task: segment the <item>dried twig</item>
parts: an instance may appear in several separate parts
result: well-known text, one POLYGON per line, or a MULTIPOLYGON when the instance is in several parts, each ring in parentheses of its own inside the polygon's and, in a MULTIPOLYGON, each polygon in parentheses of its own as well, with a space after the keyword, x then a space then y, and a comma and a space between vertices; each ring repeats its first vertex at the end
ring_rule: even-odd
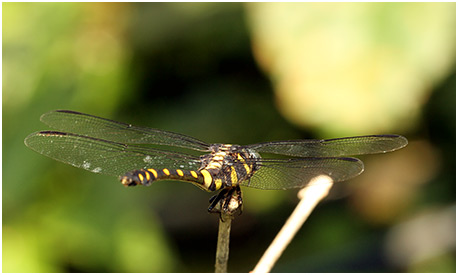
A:
POLYGON ((227 216, 225 217, 221 217, 219 221, 219 226, 218 237, 216 257, 215 268, 215 273, 227 273, 227 264, 229 256, 229 248, 230 232, 231 226, 232 216, 227 216))
POLYGON ((257 273, 266 273, 270 271, 285 249, 320 200, 327 196, 328 193, 333 184, 332 179, 326 176, 318 176, 312 180, 308 186, 299 191, 298 196, 301 200, 274 240, 264 254, 252 272, 257 273))
POLYGON ((229 246, 231 223, 235 213, 240 213, 242 206, 242 195, 239 185, 233 189, 223 190, 216 198, 218 203, 215 206, 215 210, 220 213, 219 226, 217 246, 215 268, 215 273, 227 273, 227 264, 229 256, 229 246), (218 196, 222 194, 221 198, 218 196))

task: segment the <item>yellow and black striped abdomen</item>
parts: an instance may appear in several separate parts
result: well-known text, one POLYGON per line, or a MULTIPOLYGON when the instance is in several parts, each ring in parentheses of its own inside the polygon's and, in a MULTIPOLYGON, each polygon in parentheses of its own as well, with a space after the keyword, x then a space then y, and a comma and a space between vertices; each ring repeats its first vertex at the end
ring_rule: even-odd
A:
POLYGON ((144 185, 149 186, 153 181, 164 180, 177 180, 189 182, 206 191, 215 191, 222 188, 238 186, 243 182, 249 180, 254 173, 258 170, 257 162, 261 157, 255 152, 251 150, 241 148, 237 145, 223 144, 214 145, 214 147, 211 154, 201 156, 202 166, 197 170, 170 169, 166 168, 160 169, 145 169, 135 170, 127 173, 121 177, 121 182, 126 186, 144 185))
POLYGON ((222 180, 215 177, 213 170, 202 169, 197 171, 190 171, 178 169, 169 169, 165 168, 163 169, 145 169, 137 170, 129 172, 122 176, 120 180, 125 186, 129 186, 142 185, 149 186, 152 182, 160 180, 178 180, 183 181, 190 182, 194 184, 200 188, 207 191, 212 191, 219 190, 222 186, 222 180))

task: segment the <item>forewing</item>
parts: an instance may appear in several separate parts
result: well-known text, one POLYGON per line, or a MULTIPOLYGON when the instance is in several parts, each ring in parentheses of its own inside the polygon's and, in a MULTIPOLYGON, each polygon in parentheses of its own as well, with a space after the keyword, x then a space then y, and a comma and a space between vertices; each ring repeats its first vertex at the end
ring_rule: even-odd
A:
POLYGON ((165 168, 174 169, 197 170, 200 166, 200 161, 198 157, 161 150, 157 150, 133 145, 128 145, 80 135, 51 131, 43 131, 29 135, 25 140, 26 145, 39 153, 64 163, 96 173, 118 176, 122 175, 129 171, 148 168, 161 169, 165 168))
POLYGON ((202 151, 208 151, 209 145, 197 139, 188 136, 166 131, 150 128, 136 126, 77 112, 65 110, 57 110, 43 114, 40 119, 42 122, 55 129, 64 132, 68 132, 91 137, 127 144, 153 144, 173 146, 187 148, 202 151))
POLYGON ((350 179, 362 173, 364 166, 361 160, 354 158, 334 158, 307 158, 284 160, 263 160, 260 169, 254 173, 250 180, 243 183, 240 185, 255 188, 269 190, 279 190, 297 188, 301 188, 307 186, 312 178, 321 175, 326 175, 332 178, 334 182, 338 182, 350 179))
POLYGON ((261 153, 270 153, 300 157, 333 157, 359 155, 381 153, 390 152, 405 147, 408 142, 405 137, 397 135, 371 135, 367 136, 361 136, 319 140, 300 140, 284 141, 260 143, 246 146, 261 153))

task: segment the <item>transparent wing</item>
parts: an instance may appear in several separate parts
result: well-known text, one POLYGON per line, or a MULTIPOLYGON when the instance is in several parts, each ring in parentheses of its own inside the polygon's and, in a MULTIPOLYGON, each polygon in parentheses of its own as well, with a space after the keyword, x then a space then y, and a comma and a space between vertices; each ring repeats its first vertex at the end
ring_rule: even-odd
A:
POLYGON ((360 174, 364 171, 364 166, 361 160, 354 158, 336 158, 332 157, 328 158, 314 158, 309 158, 284 160, 262 160, 260 164, 261 168, 253 174, 250 180, 243 183, 240 185, 255 188, 269 190, 280 190, 306 187, 311 179, 319 175, 326 175, 330 177, 336 182, 347 180, 360 174))
POLYGON ((153 144, 173 146, 192 149, 202 151, 208 151, 209 145, 202 141, 188 136, 166 131, 150 128, 136 126, 77 112, 65 110, 57 110, 43 114, 40 119, 42 122, 55 129, 64 132, 69 132, 81 135, 127 144, 153 144))
POLYGON ((300 157, 333 157, 359 155, 381 153, 390 152, 405 147, 408 142, 405 137, 397 135, 369 135, 367 136, 361 136, 340 138, 320 140, 316 140, 312 139, 308 140, 300 140, 284 141, 260 143, 246 146, 261 153, 270 153, 293 156, 300 157))
POLYGON ((39 153, 64 163, 96 173, 118 176, 122 175, 129 171, 146 168, 162 169, 165 168, 174 169, 197 170, 200 166, 200 159, 194 156, 132 145, 128 145, 80 135, 51 131, 44 131, 31 134, 25 140, 25 144, 32 149, 39 153))

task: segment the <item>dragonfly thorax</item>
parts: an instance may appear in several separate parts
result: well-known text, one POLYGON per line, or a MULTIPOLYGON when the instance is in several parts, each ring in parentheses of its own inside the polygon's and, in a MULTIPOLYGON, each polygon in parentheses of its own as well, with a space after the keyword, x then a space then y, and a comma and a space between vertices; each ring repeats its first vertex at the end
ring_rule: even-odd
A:
POLYGON ((253 150, 239 145, 225 144, 212 144, 210 147, 211 153, 201 156, 202 165, 198 171, 206 170, 211 173, 215 181, 220 181, 222 185, 228 187, 238 185, 243 182, 250 179, 251 177, 259 168, 258 164, 261 158, 259 154, 253 150))

